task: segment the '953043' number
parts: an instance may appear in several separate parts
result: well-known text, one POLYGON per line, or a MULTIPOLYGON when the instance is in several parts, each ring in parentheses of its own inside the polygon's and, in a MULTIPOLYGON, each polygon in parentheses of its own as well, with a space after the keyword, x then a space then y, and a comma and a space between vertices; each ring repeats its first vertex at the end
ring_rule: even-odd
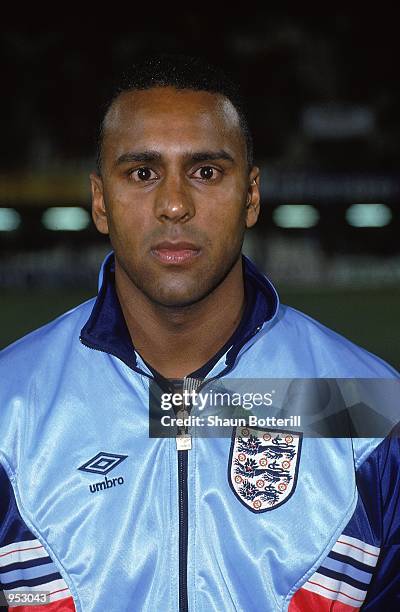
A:
POLYGON ((15 591, 11 592, 5 593, 6 600, 9 605, 36 605, 45 604, 49 603, 49 593, 40 591, 15 591))

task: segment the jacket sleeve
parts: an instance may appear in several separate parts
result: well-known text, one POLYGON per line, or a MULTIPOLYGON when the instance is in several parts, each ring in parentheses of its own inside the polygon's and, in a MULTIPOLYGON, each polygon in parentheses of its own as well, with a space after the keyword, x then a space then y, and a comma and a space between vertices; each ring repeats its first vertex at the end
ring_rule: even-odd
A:
POLYGON ((370 523, 376 526, 381 532, 382 544, 378 563, 371 583, 369 588, 367 597, 362 609, 369 612, 380 612, 384 610, 400 610, 400 428, 398 425, 386 440, 377 448, 371 461, 367 460, 363 475, 362 482, 357 483, 361 494, 366 497, 376 496, 380 501, 379 507, 368 504, 371 509, 370 523))

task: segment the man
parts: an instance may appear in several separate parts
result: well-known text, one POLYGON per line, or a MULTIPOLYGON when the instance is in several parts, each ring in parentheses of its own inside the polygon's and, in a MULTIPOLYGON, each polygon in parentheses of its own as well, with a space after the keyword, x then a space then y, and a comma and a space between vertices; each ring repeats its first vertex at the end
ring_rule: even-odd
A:
POLYGON ((149 389, 155 380, 161 389, 198 389, 201 380, 264 378, 394 378, 397 374, 386 364, 297 311, 280 305, 272 284, 241 254, 244 231, 256 223, 259 211, 259 170, 253 165, 250 132, 233 87, 216 71, 191 58, 163 58, 141 62, 109 105, 102 124, 98 172, 91 175, 93 216, 98 231, 109 235, 114 252, 103 263, 97 296, 4 350, 0 362, 0 463, 1 469, 0 536, 0 580, 9 600, 24 610, 24 601, 15 599, 20 591, 51 593, 33 609, 48 611, 199 611, 356 610, 365 602, 364 610, 395 609, 399 599, 399 445, 397 439, 306 438, 286 430, 234 428, 232 438, 189 438, 190 428, 178 428, 177 437, 149 438, 149 389), (240 476, 249 469, 263 477, 240 476))

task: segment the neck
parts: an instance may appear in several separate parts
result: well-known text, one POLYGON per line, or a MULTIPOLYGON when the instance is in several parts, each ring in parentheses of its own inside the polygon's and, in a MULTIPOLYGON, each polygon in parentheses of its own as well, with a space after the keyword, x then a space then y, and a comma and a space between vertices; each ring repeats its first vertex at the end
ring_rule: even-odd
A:
POLYGON ((241 257, 239 258, 223 282, 205 298, 193 305, 175 308, 162 306, 151 301, 134 285, 116 260, 115 269, 116 290, 133 344, 144 360, 166 378, 181 378, 198 369, 210 360, 229 339, 239 324, 244 308, 244 288, 241 257))

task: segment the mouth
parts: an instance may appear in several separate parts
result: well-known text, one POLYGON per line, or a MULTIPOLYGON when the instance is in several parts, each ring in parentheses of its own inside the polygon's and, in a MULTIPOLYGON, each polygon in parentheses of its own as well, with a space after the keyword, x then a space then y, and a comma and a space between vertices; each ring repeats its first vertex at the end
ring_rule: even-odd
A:
POLYGON ((187 263, 199 256, 201 249, 192 243, 186 242, 172 242, 164 241, 151 248, 152 255, 160 262, 164 264, 177 265, 187 263))

